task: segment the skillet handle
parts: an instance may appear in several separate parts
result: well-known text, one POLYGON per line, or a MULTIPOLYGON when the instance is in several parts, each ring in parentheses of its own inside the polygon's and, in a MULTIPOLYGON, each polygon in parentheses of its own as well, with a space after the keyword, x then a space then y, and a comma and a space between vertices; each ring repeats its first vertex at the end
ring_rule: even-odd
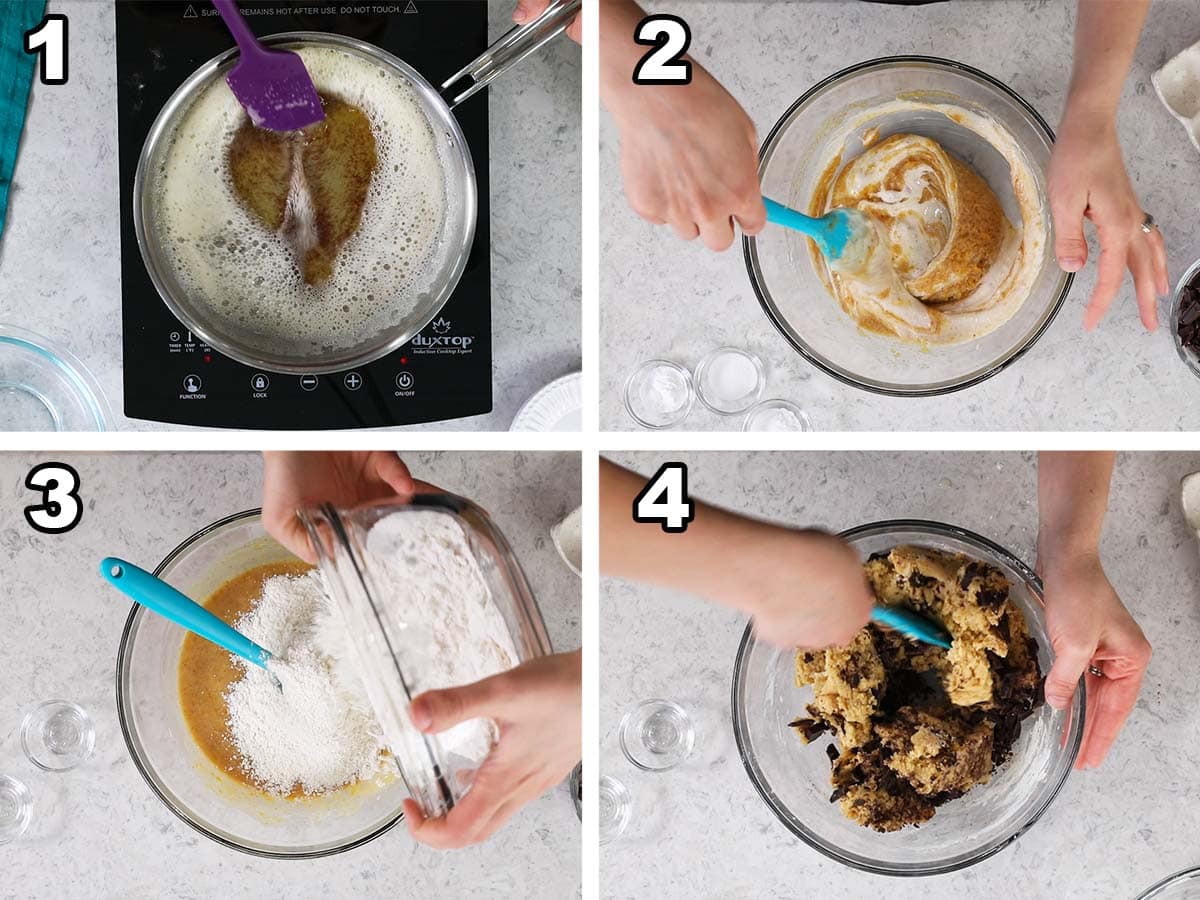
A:
POLYGON ((511 69, 565 30, 581 8, 582 0, 553 0, 542 14, 533 22, 513 27, 490 46, 477 58, 443 82, 441 86, 443 91, 468 77, 474 80, 472 84, 448 102, 452 109, 473 95, 501 75, 511 69))

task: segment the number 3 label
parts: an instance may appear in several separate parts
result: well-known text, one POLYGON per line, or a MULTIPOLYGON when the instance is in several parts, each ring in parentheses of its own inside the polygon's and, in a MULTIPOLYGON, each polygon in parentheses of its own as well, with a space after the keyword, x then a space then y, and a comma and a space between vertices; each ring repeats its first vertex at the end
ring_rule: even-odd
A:
POLYGON ((635 29, 634 39, 637 43, 656 47, 639 61, 633 72, 633 83, 640 85, 665 85, 690 84, 692 80, 692 63, 682 58, 690 46, 691 35, 687 24, 680 18, 673 15, 661 14, 645 17, 635 29))
POLYGON ((660 524, 664 532, 673 533, 685 532, 689 523, 694 519, 695 505, 687 495, 687 467, 682 463, 670 462, 662 465, 635 499, 633 505, 633 518, 635 522, 660 524))
POLYGON ((32 469, 25 480, 25 487, 41 493, 41 503, 24 508, 25 518, 34 529, 43 533, 60 534, 69 531, 75 527, 82 517, 83 507, 77 492, 80 486, 79 476, 72 467, 63 463, 52 462, 40 464, 32 469))

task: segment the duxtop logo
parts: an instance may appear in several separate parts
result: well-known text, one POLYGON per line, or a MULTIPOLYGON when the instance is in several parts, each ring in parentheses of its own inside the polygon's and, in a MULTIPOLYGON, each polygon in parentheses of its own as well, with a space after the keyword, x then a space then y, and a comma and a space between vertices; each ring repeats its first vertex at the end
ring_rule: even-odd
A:
POLYGON ((452 323, 444 317, 440 317, 430 324, 429 328, 434 335, 418 334, 411 342, 415 352, 448 353, 469 353, 474 340, 474 336, 451 335, 452 323))

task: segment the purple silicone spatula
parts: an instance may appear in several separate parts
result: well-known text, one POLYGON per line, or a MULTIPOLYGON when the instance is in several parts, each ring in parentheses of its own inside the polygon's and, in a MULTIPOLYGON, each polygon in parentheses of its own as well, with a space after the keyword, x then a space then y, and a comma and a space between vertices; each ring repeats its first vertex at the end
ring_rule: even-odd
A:
POLYGON ((240 49, 240 59, 226 77, 228 85, 254 125, 276 131, 294 131, 323 120, 325 116, 317 91, 300 56, 294 52, 268 49, 260 43, 238 10, 234 0, 211 0, 240 49))

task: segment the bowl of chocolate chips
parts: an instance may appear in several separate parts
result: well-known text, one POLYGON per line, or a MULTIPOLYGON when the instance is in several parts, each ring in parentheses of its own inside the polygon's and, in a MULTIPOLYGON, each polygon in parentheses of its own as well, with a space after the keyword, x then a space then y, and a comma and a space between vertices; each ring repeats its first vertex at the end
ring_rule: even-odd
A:
POLYGON ((1192 373, 1200 377, 1200 259, 1184 273, 1173 294, 1170 313, 1171 332, 1177 352, 1192 373))

